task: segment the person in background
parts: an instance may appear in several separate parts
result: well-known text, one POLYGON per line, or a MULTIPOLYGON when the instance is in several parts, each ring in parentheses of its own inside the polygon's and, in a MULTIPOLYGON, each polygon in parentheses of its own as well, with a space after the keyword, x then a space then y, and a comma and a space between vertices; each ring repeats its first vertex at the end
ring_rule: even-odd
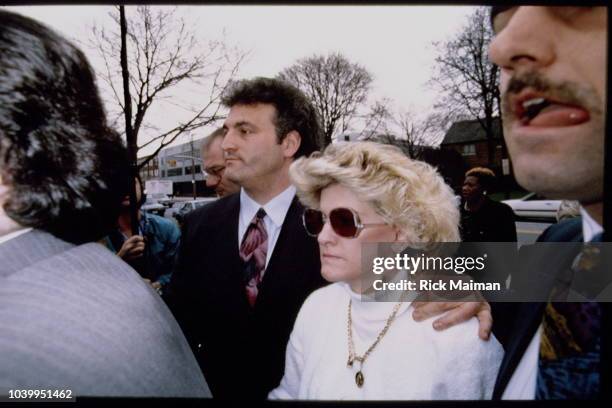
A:
POLYGON ((127 153, 119 135, 108 126, 91 67, 81 51, 58 34, 34 20, 0 9, 0 396, 8 397, 10 390, 38 390, 41 401, 51 397, 53 391, 69 397, 208 397, 210 393, 193 355, 178 325, 163 302, 128 265, 97 242, 115 226, 129 177, 127 153))
POLYGON ((300 200, 309 207, 303 214, 304 226, 309 235, 317 236, 321 255, 321 275, 332 284, 312 292, 300 310, 287 347, 284 376, 278 387, 269 394, 270 399, 375 400, 487 399, 491 397, 496 374, 503 355, 502 347, 494 337, 485 342, 477 336, 479 322, 473 317, 442 332, 435 331, 430 321, 417 322, 413 319, 411 302, 361 301, 367 288, 361 266, 363 243, 402 242, 420 246, 442 242, 455 242, 459 240, 459 212, 455 205, 453 191, 429 164, 409 159, 397 147, 370 142, 340 142, 328 146, 322 154, 300 159, 291 166, 290 174, 300 200))
POLYGON ((205 182, 208 188, 213 188, 218 197, 221 197, 239 192, 241 186, 224 176, 226 164, 222 147, 223 138, 225 135, 225 129, 218 128, 203 140, 201 147, 201 155, 204 174, 206 178, 205 182))
POLYGON ((125 196, 121 204, 121 209, 116 228, 103 240, 105 244, 122 259, 135 269, 145 281, 151 285, 158 293, 162 293, 164 287, 170 281, 180 242, 180 231, 177 225, 168 219, 141 211, 140 206, 147 200, 140 177, 136 177, 136 194, 138 209, 139 227, 139 234, 133 235, 132 230, 129 195, 125 196))
POLYGON ((469 170, 465 173, 465 178, 462 189, 463 202, 461 208, 461 235, 462 241, 471 242, 516 242, 517 236, 513 210, 506 204, 491 200, 487 195, 495 180, 495 175, 492 170, 482 167, 477 167, 469 170))

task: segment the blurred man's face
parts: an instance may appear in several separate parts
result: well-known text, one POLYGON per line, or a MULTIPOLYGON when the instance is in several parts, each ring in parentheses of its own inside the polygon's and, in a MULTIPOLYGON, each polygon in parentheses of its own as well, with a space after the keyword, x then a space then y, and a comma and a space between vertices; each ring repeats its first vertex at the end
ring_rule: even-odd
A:
POLYGON ((216 137, 207 150, 202 152, 202 158, 205 172, 207 173, 206 186, 215 190, 216 194, 220 197, 238 192, 240 188, 239 185, 229 180, 224 176, 225 168, 225 162, 221 145, 223 141, 223 137, 216 137))
POLYGON ((577 199, 584 203, 601 201, 603 188, 603 144, 604 140, 607 18, 605 7, 523 7, 512 7, 495 15, 493 22, 496 35, 490 45, 490 59, 501 68, 502 110, 505 136, 517 179, 522 186, 552 198, 577 199))
POLYGON ((478 178, 479 177, 473 176, 467 176, 464 181, 462 188, 462 196, 465 200, 470 202, 479 199, 483 194, 483 190, 478 178))

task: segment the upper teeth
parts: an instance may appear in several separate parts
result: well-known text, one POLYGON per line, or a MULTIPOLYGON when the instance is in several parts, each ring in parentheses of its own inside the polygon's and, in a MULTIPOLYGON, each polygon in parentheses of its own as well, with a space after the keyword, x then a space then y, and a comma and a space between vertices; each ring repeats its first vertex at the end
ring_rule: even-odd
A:
POLYGON ((527 100, 522 103, 523 108, 528 109, 529 107, 543 103, 546 101, 546 100, 547 99, 539 97, 541 98, 536 98, 527 100))

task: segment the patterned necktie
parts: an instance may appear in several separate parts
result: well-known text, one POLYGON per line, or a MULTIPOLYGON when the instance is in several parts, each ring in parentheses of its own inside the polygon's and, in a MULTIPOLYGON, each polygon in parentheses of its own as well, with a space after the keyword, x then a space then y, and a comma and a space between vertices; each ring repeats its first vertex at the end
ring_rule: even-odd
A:
POLYGON ((254 306, 258 292, 258 286, 262 279, 265 268, 267 253, 267 242, 268 236, 263 219, 266 214, 262 207, 260 208, 246 230, 243 240, 240 247, 240 257, 243 262, 245 282, 245 288, 248 302, 252 308, 254 306))
MULTIPOLYGON (((543 318, 536 391, 536 399, 594 399, 598 397, 600 389, 601 306, 596 302, 548 302, 545 309, 543 318)), ((586 272, 585 270, 575 269, 577 265, 589 265, 593 262, 581 261, 580 257, 584 255, 585 249, 576 259, 572 268, 574 273, 586 272)))

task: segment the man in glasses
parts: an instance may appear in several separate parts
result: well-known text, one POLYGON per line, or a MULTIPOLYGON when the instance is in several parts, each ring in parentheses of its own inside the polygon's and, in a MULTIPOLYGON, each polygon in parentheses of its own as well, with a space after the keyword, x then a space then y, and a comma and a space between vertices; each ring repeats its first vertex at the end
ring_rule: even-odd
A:
MULTIPOLYGON (((581 204, 581 218, 562 222, 550 228, 540 237, 539 241, 601 241, 603 204, 603 151, 606 91, 606 63, 607 11, 605 7, 493 7, 491 15, 495 36, 490 46, 490 59, 501 68, 502 111, 504 122, 504 134, 518 182, 527 189, 552 198, 578 200, 581 204)), ((515 314, 517 318, 511 337, 505 347, 506 353, 497 381, 494 398, 521 399, 596 398, 602 390, 599 378, 602 310, 598 303, 555 303, 522 303, 515 314)))
POLYGON ((240 186, 227 178, 224 174, 226 164, 222 147, 221 147, 225 133, 224 128, 218 128, 208 136, 204 140, 201 146, 201 155, 206 181, 206 186, 215 190, 218 197, 221 197, 235 193, 240 190, 240 186))
MULTIPOLYGON (((313 153, 321 130, 314 108, 304 94, 296 88, 278 79, 256 78, 235 83, 224 96, 223 102, 230 110, 223 127, 226 136, 218 139, 225 154, 224 178, 243 187, 238 194, 227 195, 187 216, 177 265, 166 298, 192 346, 215 398, 264 399, 270 390, 277 386, 283 374, 286 345, 298 311, 308 294, 324 284, 320 271, 319 249, 316 240, 306 234, 301 219, 304 208, 298 201, 288 175, 289 166, 296 158, 313 153)), ((207 168, 214 164, 205 160, 207 168)))

